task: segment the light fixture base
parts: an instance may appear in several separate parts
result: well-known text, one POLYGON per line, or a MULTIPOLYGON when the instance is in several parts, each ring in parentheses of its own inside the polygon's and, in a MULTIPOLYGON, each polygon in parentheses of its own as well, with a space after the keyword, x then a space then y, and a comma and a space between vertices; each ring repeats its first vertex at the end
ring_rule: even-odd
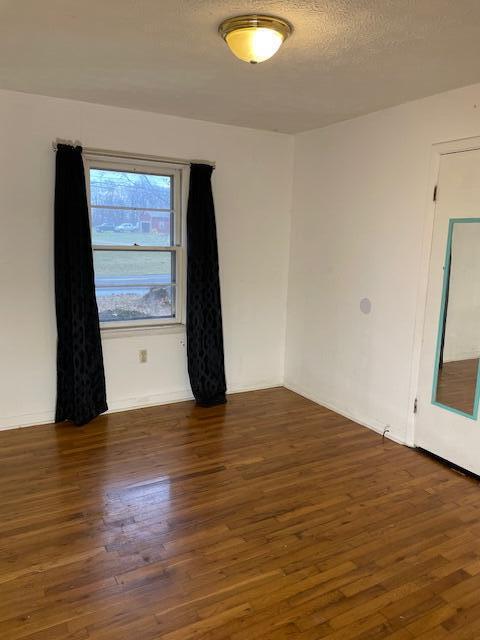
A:
POLYGON ((292 34, 293 30, 293 26, 286 20, 274 16, 261 14, 252 14, 250 15, 243 15, 229 18, 223 21, 218 27, 218 31, 224 40, 228 34, 235 30, 251 28, 262 28, 271 29, 277 31, 282 35, 284 40, 292 34))

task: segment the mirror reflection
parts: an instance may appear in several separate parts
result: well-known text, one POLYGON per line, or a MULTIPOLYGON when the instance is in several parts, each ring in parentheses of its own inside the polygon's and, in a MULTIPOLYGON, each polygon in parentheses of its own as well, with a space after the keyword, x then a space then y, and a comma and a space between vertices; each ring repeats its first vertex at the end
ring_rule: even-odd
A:
POLYGON ((434 384, 434 401, 446 407, 473 417, 477 412, 477 382, 480 351, 480 219, 450 220, 444 275, 444 286, 437 352, 436 373, 434 384))

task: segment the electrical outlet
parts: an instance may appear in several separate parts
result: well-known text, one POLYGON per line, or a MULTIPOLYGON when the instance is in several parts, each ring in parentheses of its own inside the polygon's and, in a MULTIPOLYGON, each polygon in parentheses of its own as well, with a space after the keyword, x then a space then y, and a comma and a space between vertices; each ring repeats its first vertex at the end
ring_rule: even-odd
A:
POLYGON ((146 349, 143 349, 139 350, 139 362, 142 363, 146 363, 147 361, 147 351, 146 349))

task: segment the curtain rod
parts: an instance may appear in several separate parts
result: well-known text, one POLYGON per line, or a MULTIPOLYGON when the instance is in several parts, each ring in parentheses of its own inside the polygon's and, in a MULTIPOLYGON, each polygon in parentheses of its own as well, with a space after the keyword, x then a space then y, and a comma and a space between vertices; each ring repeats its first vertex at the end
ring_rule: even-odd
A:
MULTIPOLYGON (((188 160, 144 154, 131 153, 104 149, 83 147, 83 152, 86 154, 115 158, 124 158, 128 159, 159 162, 189 166, 192 164, 204 164, 209 165, 215 168, 215 162, 200 159, 188 160)), ((52 148, 56 153, 58 144, 67 144, 75 146, 82 146, 79 142, 65 141, 57 141, 52 143, 52 148)))

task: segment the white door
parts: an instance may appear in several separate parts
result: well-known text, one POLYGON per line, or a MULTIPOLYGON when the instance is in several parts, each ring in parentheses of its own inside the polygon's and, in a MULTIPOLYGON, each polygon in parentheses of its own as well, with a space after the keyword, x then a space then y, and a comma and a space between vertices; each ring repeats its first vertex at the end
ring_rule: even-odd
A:
POLYGON ((480 149, 444 155, 441 159, 430 261, 429 279, 420 367, 417 412, 415 431, 415 444, 451 462, 480 475, 480 425, 478 421, 480 336, 480 149))

